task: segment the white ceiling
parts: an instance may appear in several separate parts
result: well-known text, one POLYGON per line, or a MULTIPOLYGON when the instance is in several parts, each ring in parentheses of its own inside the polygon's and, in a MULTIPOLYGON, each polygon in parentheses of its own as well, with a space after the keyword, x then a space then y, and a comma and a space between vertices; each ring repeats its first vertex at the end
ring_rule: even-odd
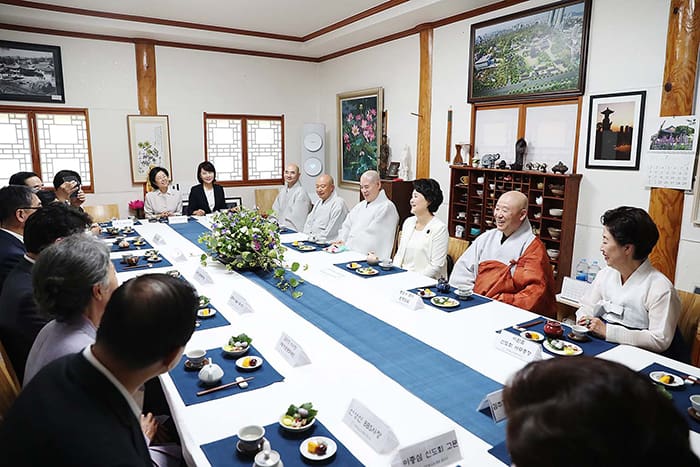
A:
MULTIPOLYGON (((101 34, 132 38, 138 38, 304 56, 316 58, 414 27, 420 24, 430 22, 499 2, 495 0, 410 0, 333 31, 305 41, 273 39, 223 32, 215 32, 192 28, 168 26, 135 21, 110 19, 78 14, 57 12, 4 3, 0 0, 0 22, 9 24, 84 33, 101 34)), ((162 19, 291 36, 300 38, 369 9, 386 3, 386 0, 355 0, 348 2, 333 0, 123 0, 116 1, 96 0, 52 0, 30 2, 34 4, 43 4, 162 19)))

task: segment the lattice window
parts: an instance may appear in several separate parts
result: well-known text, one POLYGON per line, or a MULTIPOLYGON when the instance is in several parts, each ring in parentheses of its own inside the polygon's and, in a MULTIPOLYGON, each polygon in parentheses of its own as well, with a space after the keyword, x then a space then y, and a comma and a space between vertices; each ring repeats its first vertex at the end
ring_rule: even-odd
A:
POLYGON ((205 157, 215 165, 217 172, 217 182, 229 186, 239 186, 277 184, 282 183, 284 163, 284 116, 256 116, 208 114, 204 113, 205 133, 205 157))
POLYGON ((21 171, 33 171, 31 148, 29 136, 29 122, 27 113, 0 113, 0 186, 7 185, 11 174, 21 171))
POLYGON ((80 174, 82 181, 82 189, 87 192, 95 192, 92 176, 92 163, 90 151, 88 115, 86 109, 64 109, 25 107, 9 107, 1 106, 0 111, 0 186, 6 184, 13 173, 20 171, 29 171, 37 173, 47 186, 51 186, 55 173, 61 170, 74 170, 80 174))

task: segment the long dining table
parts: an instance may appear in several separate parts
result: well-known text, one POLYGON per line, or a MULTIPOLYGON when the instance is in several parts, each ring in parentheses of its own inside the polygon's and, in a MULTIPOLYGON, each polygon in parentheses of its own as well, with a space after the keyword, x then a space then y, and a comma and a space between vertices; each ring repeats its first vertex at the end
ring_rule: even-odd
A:
MULTIPOLYGON (((208 228, 209 220, 204 217, 182 224, 145 223, 135 226, 136 231, 171 264, 160 268, 158 263, 118 273, 120 283, 141 274, 176 270, 202 294, 210 299, 223 323, 213 327, 199 326, 186 346, 186 351, 204 348, 215 363, 223 363, 221 349, 233 335, 247 334, 267 365, 282 377, 262 387, 232 388, 221 391, 216 398, 199 401, 195 394, 181 394, 191 388, 179 386, 171 373, 159 377, 182 443, 184 460, 192 466, 229 465, 208 455, 205 446, 234 436, 242 426, 275 424, 291 404, 313 403, 318 419, 361 465, 388 466, 396 461, 397 450, 454 430, 463 460, 444 465, 504 466, 503 462, 488 451, 505 437, 504 421, 497 424, 476 409, 479 400, 492 390, 502 387, 526 362, 498 349, 495 343, 502 329, 539 317, 533 313, 494 300, 451 312, 427 304, 414 310, 398 302, 399 292, 436 283, 433 279, 408 271, 365 278, 337 264, 365 259, 363 254, 349 251, 330 253, 320 250, 304 253, 291 247, 285 254, 285 262, 302 264, 296 274, 306 282, 297 290, 310 290, 299 298, 283 297, 260 278, 227 270, 223 265, 210 259, 205 267, 201 263, 202 247, 196 243, 196 232, 208 228), (389 427, 399 443, 395 449, 380 454, 343 421, 352 401, 358 401, 389 427), (278 350, 281 335, 289 336, 303 351, 310 363, 294 367, 278 350), (474 380, 471 386, 441 373, 441 365, 459 366, 459 378, 474 380), (298 310, 314 308, 314 300, 323 300, 323 317, 310 316, 298 310), (396 356, 386 355, 387 343, 393 339, 406 347, 395 349, 396 356), (448 394, 450 409, 442 409, 439 393, 448 394), (392 357, 402 361, 404 368, 392 368, 392 357)), ((635 347, 618 345, 597 356, 623 363, 637 372, 656 362, 682 374, 700 376, 700 369, 635 347)), ((307 240, 303 233, 281 234, 283 243, 307 240)), ((306 465, 299 454, 283 458, 285 466, 306 465)), ((691 430, 691 443, 695 452, 700 454, 700 435, 691 430)), ((331 465, 350 465, 338 452, 331 465)), ((230 457, 235 457, 235 443, 230 442, 230 457)), ((122 252, 111 253, 117 261, 122 252)))

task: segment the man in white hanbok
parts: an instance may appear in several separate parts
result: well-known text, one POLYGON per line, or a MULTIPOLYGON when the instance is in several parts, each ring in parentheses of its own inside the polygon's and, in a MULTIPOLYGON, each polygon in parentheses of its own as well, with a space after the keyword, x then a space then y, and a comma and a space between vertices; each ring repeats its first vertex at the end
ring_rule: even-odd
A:
POLYGON ((399 217, 394 203, 388 199, 382 187, 378 172, 371 170, 364 173, 360 179, 360 187, 364 200, 356 205, 350 212, 342 226, 338 236, 338 244, 345 244, 348 249, 365 254, 373 251, 380 259, 387 259, 391 257, 399 217))
POLYGON ((308 214, 313 206, 306 192, 299 182, 300 173, 298 165, 290 164, 285 168, 284 177, 286 186, 281 189, 273 204, 272 209, 276 214, 280 225, 286 226, 298 231, 303 228, 308 214))
POLYGON ((315 237, 319 241, 329 241, 334 240, 337 236, 340 228, 347 215, 348 210, 344 200, 338 196, 335 190, 333 178, 329 175, 323 174, 316 179, 316 193, 320 199, 314 205, 313 209, 309 214, 304 225, 303 232, 315 237))

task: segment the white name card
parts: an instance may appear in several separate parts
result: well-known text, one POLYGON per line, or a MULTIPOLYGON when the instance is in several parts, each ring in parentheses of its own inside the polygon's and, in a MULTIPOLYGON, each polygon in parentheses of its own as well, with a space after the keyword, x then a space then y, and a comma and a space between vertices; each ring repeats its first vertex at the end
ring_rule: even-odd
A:
POLYGON ((398 441, 392 429, 364 405, 356 399, 353 398, 343 418, 343 422, 362 438, 372 449, 381 454, 390 452, 398 446, 398 441))
POLYGON ((291 366, 296 367, 305 365, 311 363, 309 358, 300 345, 293 339, 290 336, 283 332, 278 341, 276 346, 277 350, 291 366))
POLYGON ((180 249, 174 249, 172 252, 174 261, 180 262, 184 262, 188 260, 187 259, 180 249))
POLYGON ((159 234, 156 234, 153 238, 153 243, 154 243, 158 245, 165 245, 166 243, 165 239, 159 234))
POLYGON ((406 290, 399 290, 397 295, 395 296, 395 300, 402 305, 412 310, 416 310, 424 307, 422 298, 417 295, 406 290))
POLYGON ((208 272, 204 270, 204 268, 200 266, 195 272, 195 278, 199 283, 204 285, 209 284, 213 284, 213 281, 211 277, 208 272))
POLYGON ((458 462, 462 457, 455 431, 451 431, 416 444, 400 449, 397 455, 392 462, 392 467, 404 467, 409 466, 428 467, 451 464, 458 462))
POLYGON ((188 220, 188 216, 172 216, 168 217, 168 222, 171 224, 175 224, 186 223, 188 220))
POLYGON ((495 391, 488 394, 486 396, 481 402, 477 408, 478 412, 488 407, 494 422, 498 422, 506 418, 505 409, 503 402, 503 390, 502 389, 495 391))
POLYGON ((227 302, 228 305, 235 311, 240 314, 251 313, 254 311, 246 299, 239 294, 233 290, 227 302))
POLYGON ((495 346, 498 349, 514 356, 526 362, 529 362, 542 359, 541 345, 539 343, 527 340, 513 333, 504 330, 497 334, 496 335, 495 346))
POLYGON ((134 223, 133 220, 129 219, 116 219, 112 221, 112 226, 116 228, 122 229, 128 227, 133 227, 134 223))

